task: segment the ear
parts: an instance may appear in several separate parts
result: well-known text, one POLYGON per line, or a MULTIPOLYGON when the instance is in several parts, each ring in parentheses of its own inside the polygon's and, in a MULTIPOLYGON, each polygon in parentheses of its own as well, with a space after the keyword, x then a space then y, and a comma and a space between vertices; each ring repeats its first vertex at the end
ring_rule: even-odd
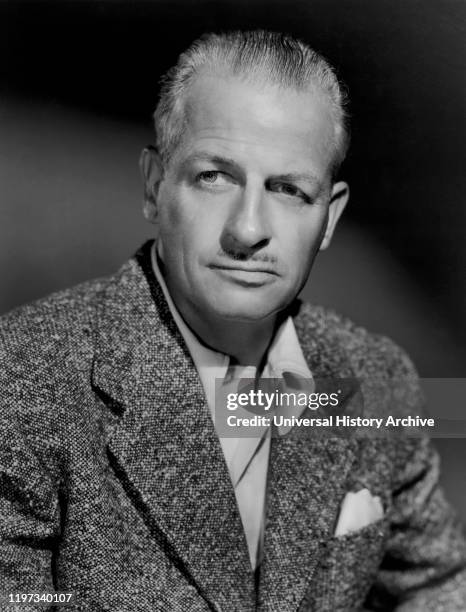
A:
POLYGON ((338 221, 344 209, 349 198, 349 187, 347 183, 341 181, 333 184, 332 189, 329 207, 327 225, 320 247, 320 251, 326 249, 329 245, 338 221))
POLYGON ((144 194, 143 213, 146 219, 152 223, 156 223, 158 212, 157 197, 160 183, 163 177, 163 165, 160 156, 155 148, 151 146, 147 146, 143 150, 140 156, 139 165, 144 185, 144 194))

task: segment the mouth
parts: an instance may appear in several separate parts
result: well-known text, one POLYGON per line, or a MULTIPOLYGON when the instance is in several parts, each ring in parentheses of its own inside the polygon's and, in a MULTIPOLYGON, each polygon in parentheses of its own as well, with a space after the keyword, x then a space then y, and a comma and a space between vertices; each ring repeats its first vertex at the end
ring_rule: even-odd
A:
POLYGON ((214 269, 225 270, 246 272, 257 273, 265 273, 270 274, 277 275, 277 272, 272 268, 268 266, 246 265, 241 265, 236 263, 234 264, 214 264, 209 267, 214 269))
POLYGON ((210 268, 228 280, 237 284, 250 287, 256 286, 262 286, 270 283, 274 281, 278 275, 275 269, 268 266, 248 265, 241 265, 237 263, 233 264, 220 264, 211 265, 210 268))

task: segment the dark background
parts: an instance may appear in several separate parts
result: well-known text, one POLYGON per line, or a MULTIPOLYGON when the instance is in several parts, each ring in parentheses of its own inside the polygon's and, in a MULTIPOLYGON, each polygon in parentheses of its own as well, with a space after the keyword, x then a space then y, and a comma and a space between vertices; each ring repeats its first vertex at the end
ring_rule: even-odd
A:
MULTIPOLYGON (((207 1, 155 0, 151 2, 69 1, 53 2, 0 2, 0 312, 90 277, 111 273, 154 231, 141 219, 142 192, 136 165, 141 147, 152 141, 151 114, 156 103, 158 76, 176 61, 177 54, 203 31, 263 27, 298 35, 324 54, 337 68, 349 88, 352 101, 353 146, 343 172, 352 189, 351 202, 330 250, 320 256, 303 296, 330 305, 374 331, 389 335, 410 352, 422 377, 466 377, 466 287, 465 136, 465 75, 466 5, 465 1, 370 0, 207 1)), ((444 480, 449 496, 466 518, 466 439, 437 440, 444 462, 444 480)))

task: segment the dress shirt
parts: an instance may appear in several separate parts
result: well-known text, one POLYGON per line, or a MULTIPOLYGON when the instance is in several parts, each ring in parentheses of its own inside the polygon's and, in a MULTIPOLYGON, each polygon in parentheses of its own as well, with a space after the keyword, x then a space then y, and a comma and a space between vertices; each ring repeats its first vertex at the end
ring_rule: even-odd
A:
MULTIPOLYGON (((262 555, 266 493, 267 473, 271 439, 271 428, 264 427, 257 437, 246 436, 236 437, 219 435, 219 440, 234 489, 237 502, 246 538, 252 568, 256 569, 260 564, 262 555)), ((216 379, 220 379, 231 391, 231 385, 242 379, 256 379, 257 369, 253 366, 232 365, 228 355, 216 351, 201 343, 182 318, 171 297, 159 266, 155 242, 152 249, 152 264, 155 275, 162 289, 170 311, 179 330, 185 341, 201 380, 212 419, 215 425, 216 395, 216 379)), ((292 319, 288 317, 278 329, 268 351, 266 362, 260 378, 281 378, 288 382, 282 391, 303 392, 302 381, 305 381, 305 389, 308 393, 314 390, 312 376, 303 355, 292 319), (298 386, 293 386, 293 380, 299 380, 298 386)), ((293 408, 293 413, 296 417, 306 408, 302 406, 293 408)), ((288 428, 277 427, 278 434, 287 434, 288 428)))

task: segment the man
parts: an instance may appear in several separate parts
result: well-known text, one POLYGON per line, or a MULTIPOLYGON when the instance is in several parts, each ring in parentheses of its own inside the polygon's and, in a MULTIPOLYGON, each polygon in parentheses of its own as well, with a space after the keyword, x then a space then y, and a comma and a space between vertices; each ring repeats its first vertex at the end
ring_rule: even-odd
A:
MULTIPOLYGON (((424 436, 387 438, 307 434, 297 426, 262 425, 251 435, 219 431, 225 395, 235 398, 246 378, 257 392, 265 380, 278 379, 284 391, 317 390, 320 379, 359 379, 366 416, 394 407, 402 416, 419 410, 419 392, 411 362, 390 340, 371 335, 333 313, 297 302, 318 250, 327 247, 348 198, 348 186, 336 177, 348 143, 342 91, 331 67, 305 44, 285 36, 262 31, 203 37, 187 49, 165 79, 155 116, 157 147, 145 149, 140 159, 145 185, 144 215, 158 226, 157 241, 145 245, 115 276, 82 285, 13 312, 2 320, 0 487, 0 580, 4 609, 35 609, 34 599, 20 606, 20 594, 71 593, 74 610, 215 611, 454 610, 466 610, 466 551, 461 529, 438 487, 438 458, 424 436)), ((354 410, 356 392, 341 402, 346 411, 354 410)))

